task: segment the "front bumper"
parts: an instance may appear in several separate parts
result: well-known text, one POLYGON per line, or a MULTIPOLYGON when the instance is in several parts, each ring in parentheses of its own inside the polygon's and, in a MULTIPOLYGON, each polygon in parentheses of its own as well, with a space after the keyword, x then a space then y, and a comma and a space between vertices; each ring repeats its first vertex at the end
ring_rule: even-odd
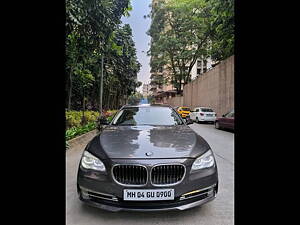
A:
POLYGON ((215 186, 207 188, 205 196, 201 195, 192 198, 188 198, 184 200, 164 201, 142 202, 144 201, 136 202, 114 201, 102 199, 101 198, 93 199, 84 196, 80 193, 88 192, 90 190, 84 189, 79 189, 79 199, 89 205, 105 210, 114 212, 123 211, 144 211, 142 212, 149 211, 180 211, 185 210, 199 206, 204 204, 215 199, 216 195, 216 191, 217 187, 215 186))
MULTIPOLYGON (((177 210, 184 210, 204 204, 214 199, 218 190, 218 182, 217 167, 215 167, 196 172, 190 173, 190 168, 194 160, 190 159, 178 159, 174 162, 184 164, 186 167, 186 174, 182 182, 173 186, 171 185, 161 187, 153 186, 149 181, 144 187, 135 187, 120 185, 113 180, 111 173, 101 173, 94 171, 88 171, 80 167, 78 171, 77 187, 80 200, 88 204, 105 210, 114 211, 154 211, 177 210), (155 201, 123 201, 123 189, 149 189, 173 188, 175 192, 175 200, 155 201), (196 194, 186 195, 188 193, 196 191, 196 194)), ((139 160, 139 163, 145 165, 149 168, 158 163, 169 163, 173 160, 161 160, 139 160)), ((117 162, 112 162, 107 164, 110 165, 122 163, 122 159, 117 162)), ((107 172, 111 169, 107 166, 107 172)), ((133 161, 132 164, 138 163, 133 161)), ((126 162, 128 165, 128 160, 126 162)))

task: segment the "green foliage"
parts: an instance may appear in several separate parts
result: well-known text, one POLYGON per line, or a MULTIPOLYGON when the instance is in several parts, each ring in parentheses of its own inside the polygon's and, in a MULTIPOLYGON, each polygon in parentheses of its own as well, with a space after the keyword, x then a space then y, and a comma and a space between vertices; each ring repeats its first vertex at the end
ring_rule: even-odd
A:
POLYGON ((210 53, 213 59, 217 61, 225 59, 234 54, 234 0, 209 0, 211 10, 212 18, 212 33, 210 37, 212 41, 212 47, 210 53))
POLYGON ((159 2, 153 6, 151 13, 152 23, 148 33, 152 39, 150 49, 148 53, 151 57, 150 63, 152 76, 151 83, 161 85, 165 83, 173 84, 180 94, 183 85, 191 81, 191 71, 198 58, 206 59, 209 55, 215 60, 221 60, 233 54, 234 32, 233 33, 234 23, 233 0, 170 0, 159 2), (162 67, 169 72, 170 76, 161 79, 160 71, 162 67))
POLYGON ((66 131, 66 139, 67 141, 76 137, 77 136, 81 135, 90 131, 94 129, 96 129, 96 124, 95 122, 91 122, 83 126, 77 127, 73 127, 67 130, 66 131))
MULTIPOLYGON (((68 150, 69 146, 69 145, 67 141, 72 139, 78 136, 88 132, 94 129, 96 129, 96 123, 100 115, 99 112, 93 111, 85 111, 85 116, 87 123, 86 125, 82 126, 81 123, 83 111, 66 111, 66 124, 67 128, 66 133, 66 147, 68 150)), ((111 121, 113 117, 118 110, 109 110, 104 112, 104 116, 109 120, 107 121, 111 121)))
POLYGON ((80 110, 85 110, 85 107, 95 110, 99 108, 100 81, 99 76, 101 69, 101 60, 104 56, 103 105, 103 109, 116 108, 125 103, 127 96, 134 92, 138 85, 137 78, 137 74, 140 69, 140 65, 137 59, 135 47, 132 37, 132 32, 129 25, 120 26, 122 15, 129 16, 129 12, 132 8, 129 0, 66 0, 66 66, 67 84, 66 88, 67 96, 66 102, 69 109, 80 110))
POLYGON ((128 104, 132 104, 133 105, 138 104, 141 100, 142 98, 143 100, 143 95, 140 93, 138 92, 134 94, 130 96, 129 96, 128 100, 128 104))
MULTIPOLYGON (((82 118, 83 112, 81 111, 75 111, 71 110, 73 111, 66 111, 65 116, 66 114, 66 125, 67 129, 70 128, 76 127, 80 127, 81 125, 82 118)), ((100 114, 98 113, 100 112, 92 111, 85 111, 84 113, 86 121, 89 123, 94 122, 96 122, 100 114)))
POLYGON ((108 110, 106 115, 107 119, 109 122, 112 121, 112 120, 114 116, 118 110, 108 110))

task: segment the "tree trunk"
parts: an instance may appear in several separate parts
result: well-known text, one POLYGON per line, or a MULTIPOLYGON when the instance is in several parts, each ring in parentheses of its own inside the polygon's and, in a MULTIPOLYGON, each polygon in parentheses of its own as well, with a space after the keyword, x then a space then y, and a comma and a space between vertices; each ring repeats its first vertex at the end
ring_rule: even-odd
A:
POLYGON ((86 124, 85 111, 85 91, 83 87, 83 110, 82 121, 82 125, 85 125, 86 124))
POLYGON ((69 90, 68 105, 68 110, 71 110, 71 105, 72 91, 72 75, 73 71, 71 68, 70 74, 70 78, 69 76, 70 82, 69 90))

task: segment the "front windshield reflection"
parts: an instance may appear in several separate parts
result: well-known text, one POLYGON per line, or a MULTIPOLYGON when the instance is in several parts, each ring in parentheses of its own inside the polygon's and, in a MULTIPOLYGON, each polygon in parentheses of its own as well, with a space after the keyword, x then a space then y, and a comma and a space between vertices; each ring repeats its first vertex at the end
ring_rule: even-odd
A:
POLYGON ((164 107, 133 107, 129 108, 126 108, 120 111, 114 120, 112 124, 114 125, 127 126, 150 125, 160 125, 165 126, 182 125, 184 121, 182 121, 174 110, 170 108, 164 107))

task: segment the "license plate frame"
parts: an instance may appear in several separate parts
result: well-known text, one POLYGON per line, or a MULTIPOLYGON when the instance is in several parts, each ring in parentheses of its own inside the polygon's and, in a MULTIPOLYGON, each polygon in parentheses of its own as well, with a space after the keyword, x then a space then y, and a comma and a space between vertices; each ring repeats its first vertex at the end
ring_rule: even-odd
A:
POLYGON ((123 200, 126 201, 159 201, 170 200, 174 200, 175 196, 175 192, 174 189, 173 189, 167 188, 169 189, 124 189, 123 192, 123 200))

